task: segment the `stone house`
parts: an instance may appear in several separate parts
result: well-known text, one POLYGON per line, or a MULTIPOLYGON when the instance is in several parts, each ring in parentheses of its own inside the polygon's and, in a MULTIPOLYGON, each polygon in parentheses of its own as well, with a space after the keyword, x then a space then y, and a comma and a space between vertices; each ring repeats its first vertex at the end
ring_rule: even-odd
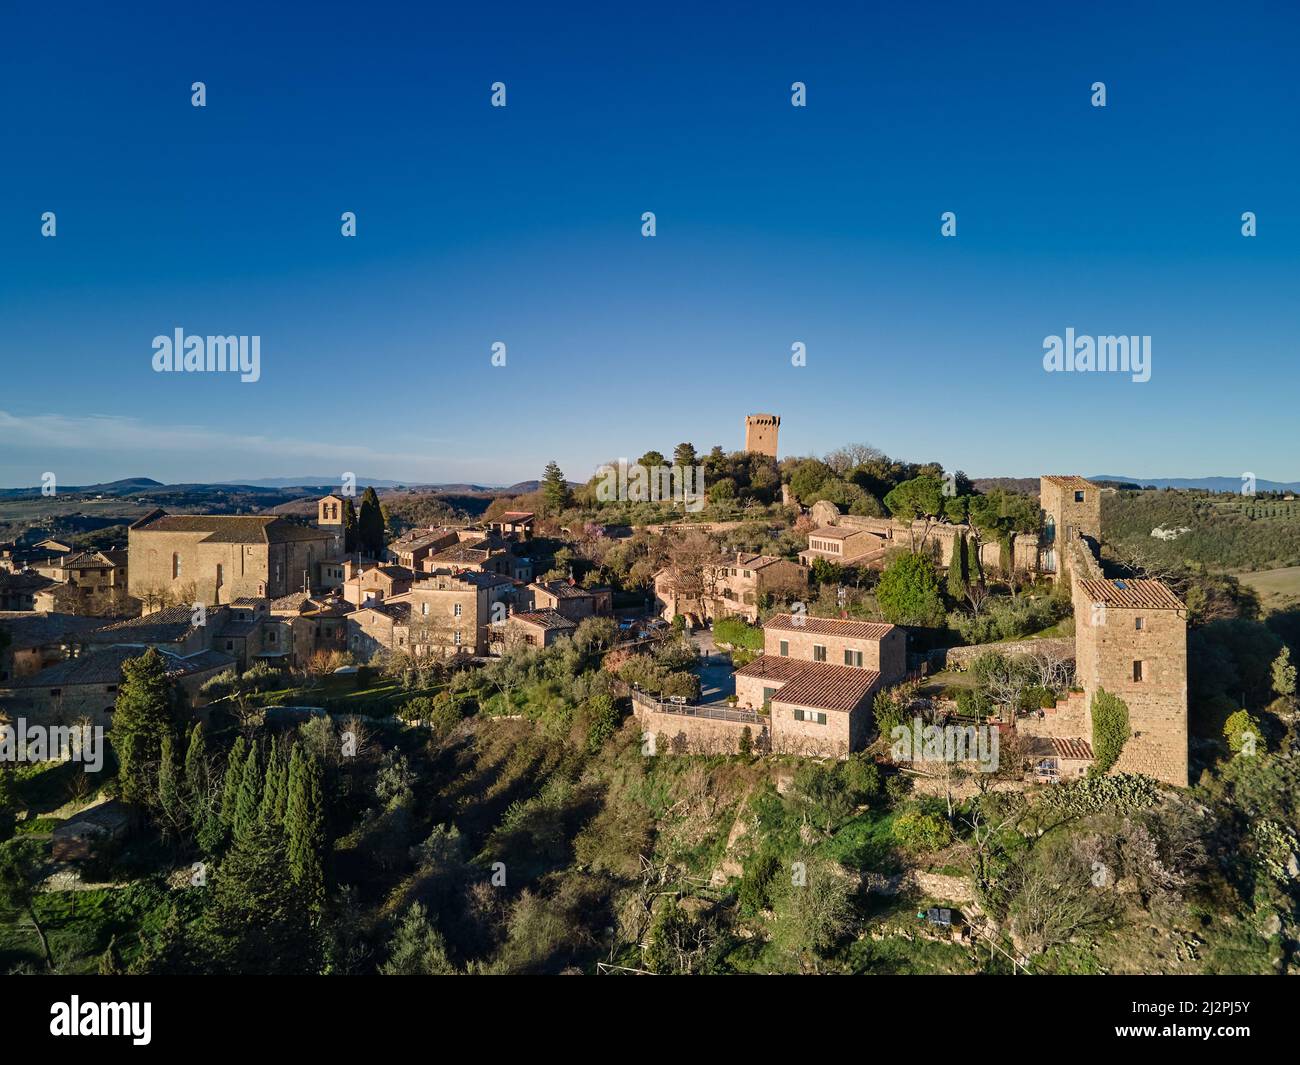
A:
MULTIPOLYGON (((360 606, 369 602, 380 603, 410 591, 416 576, 414 572, 401 566, 376 564, 357 568, 350 575, 343 587, 343 599, 355 606, 360 606)), ((354 569, 349 565, 348 570, 354 569)))
POLYGON ((606 616, 612 614, 612 591, 607 588, 583 588, 571 579, 532 583, 528 587, 533 611, 554 611, 576 622, 591 616, 606 616))
POLYGON ((506 622, 494 624, 491 640, 493 653, 498 653, 521 646, 535 648, 549 647, 562 637, 571 636, 577 627, 577 623, 554 610, 547 609, 508 615, 506 622))
POLYGON ((775 556, 740 552, 703 567, 699 584, 687 590, 682 589, 679 577, 670 566, 661 570, 654 575, 656 609, 666 621, 682 614, 696 626, 721 618, 736 617, 752 623, 757 621, 765 597, 799 594, 806 590, 809 572, 806 566, 775 556))
POLYGON ((107 623, 104 619, 64 613, 0 612, 0 628, 7 636, 7 642, 0 650, 0 687, 8 681, 33 675, 74 655, 84 642, 86 635, 107 623))
POLYGON ((906 674, 906 634, 904 629, 887 623, 778 614, 764 624, 764 655, 793 658, 798 661, 835 664, 877 671, 886 685, 898 683, 906 674))
POLYGON ((411 604, 410 637, 415 653, 421 654, 486 656, 489 652, 491 622, 505 620, 515 593, 514 581, 500 574, 475 571, 464 571, 456 574, 434 574, 416 583, 405 598, 411 604))

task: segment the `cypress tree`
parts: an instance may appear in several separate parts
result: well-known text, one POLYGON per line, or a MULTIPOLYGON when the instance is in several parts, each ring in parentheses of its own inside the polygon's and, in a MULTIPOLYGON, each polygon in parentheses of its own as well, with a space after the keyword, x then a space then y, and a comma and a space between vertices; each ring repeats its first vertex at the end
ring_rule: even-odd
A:
POLYGON ((954 600, 959 602, 964 598, 966 581, 966 545, 964 536, 957 534, 953 540, 952 551, 947 574, 947 590, 950 597, 954 600))
POLYGON ((246 758, 247 741, 241 736, 236 738, 228 753, 222 793, 220 820, 224 828, 228 830, 233 828, 238 797, 240 790, 246 758))
POLYGON ((359 550, 357 534, 357 515, 353 501, 350 497, 344 499, 343 514, 344 538, 344 549, 346 553, 353 553, 359 550))
POLYGON ((265 823, 283 825, 287 804, 288 782, 288 768, 283 755, 281 745, 277 740, 273 740, 270 747, 265 775, 265 781, 259 818, 265 823))
POLYGON ((212 787, 210 764, 205 733, 201 722, 196 722, 190 733, 185 759, 186 794, 189 818, 195 838, 199 846, 205 853, 209 853, 219 845, 223 831, 212 787))
POLYGON ((120 796, 125 802, 145 804, 155 797, 163 740, 174 728, 170 685, 166 677, 164 660, 157 650, 150 648, 141 657, 127 660, 122 665, 123 679, 117 696, 110 736, 118 760, 120 796))
POLYGON ((368 486, 363 494, 357 521, 357 537, 359 550, 375 559, 382 559, 384 550, 385 538, 384 522, 378 498, 373 486, 368 486))
POLYGON ((312 911, 319 913, 325 899, 323 856, 325 845, 325 831, 321 769, 318 759, 306 752, 300 743, 293 748, 289 766, 288 797, 285 825, 290 876, 312 911))
POLYGON ((183 792, 183 781, 177 757, 173 738, 169 730, 162 738, 158 773, 157 796, 157 815, 164 832, 173 836, 179 836, 186 828, 188 821, 183 792))
POLYGON ((260 763, 260 751, 258 744, 254 743, 249 746, 238 790, 233 821, 233 830, 236 838, 242 835, 258 823, 262 793, 263 778, 260 763))

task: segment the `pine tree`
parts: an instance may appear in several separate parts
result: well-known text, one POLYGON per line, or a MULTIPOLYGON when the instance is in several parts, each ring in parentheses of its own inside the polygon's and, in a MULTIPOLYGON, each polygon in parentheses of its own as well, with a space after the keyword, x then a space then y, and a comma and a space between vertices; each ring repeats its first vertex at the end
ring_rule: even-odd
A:
POLYGON ((947 574, 947 590, 950 597, 960 603, 965 597, 965 588, 967 581, 967 555, 965 537, 958 533, 953 539, 952 551, 947 574))
POLYGON ((258 823, 259 819, 263 780, 260 758, 260 747, 254 742, 249 747, 241 776, 239 790, 237 794, 232 828, 236 837, 241 836, 258 823))
POLYGON ((559 513, 567 506, 570 493, 566 478, 556 462, 552 460, 546 466, 541 486, 542 495, 547 514, 554 515, 559 513))
POLYGON ((223 828, 228 831, 233 828, 238 798, 240 792, 244 767, 247 755, 247 745, 245 739, 241 736, 235 739, 227 755, 226 768, 223 783, 220 819, 223 828))
POLYGON ((376 559, 383 559, 385 540, 384 522, 379 501, 373 485, 365 488, 357 520, 357 533, 358 549, 364 554, 376 559))
POLYGON ((325 845, 325 826, 321 767, 317 759, 305 751, 303 745, 296 744, 291 755, 288 782, 288 802, 285 819, 290 876, 312 911, 318 913, 325 902, 323 859, 325 845))
POLYGON ((147 804, 155 798, 163 739, 173 731, 172 696, 162 655, 151 647, 141 657, 127 660, 122 665, 122 680, 117 697, 110 736, 119 764, 119 794, 125 802, 147 804))
POLYGON ((389 960, 378 967, 382 975, 447 975, 456 972, 448 958, 444 938, 428 917, 426 909, 422 903, 416 901, 406 911, 391 941, 389 960))

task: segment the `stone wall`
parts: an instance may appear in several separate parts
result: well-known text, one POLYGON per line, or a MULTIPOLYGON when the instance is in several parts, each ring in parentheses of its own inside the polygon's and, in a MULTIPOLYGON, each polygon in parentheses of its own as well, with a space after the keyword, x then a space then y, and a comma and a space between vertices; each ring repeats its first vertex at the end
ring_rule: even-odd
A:
POLYGON ((655 711, 634 701, 634 713, 644 733, 652 733, 655 738, 655 755, 673 754, 674 738, 683 737, 686 744, 684 754, 737 754, 744 729, 749 728, 753 747, 758 750, 761 739, 766 740, 766 727, 761 723, 751 723, 655 711))
POLYGON ((1045 638, 937 649, 930 654, 930 665, 932 669, 965 669, 976 659, 985 653, 994 652, 1012 656, 1041 653, 1047 653, 1073 658, 1075 654, 1075 641, 1070 638, 1045 638))

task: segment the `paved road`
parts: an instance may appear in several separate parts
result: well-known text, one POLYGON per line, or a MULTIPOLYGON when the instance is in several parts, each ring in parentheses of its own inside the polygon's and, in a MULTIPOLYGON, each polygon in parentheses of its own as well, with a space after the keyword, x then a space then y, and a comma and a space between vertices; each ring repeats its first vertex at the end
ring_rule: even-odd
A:
POLYGON ((692 634, 691 639, 703 656, 695 671, 701 680, 701 705, 716 703, 724 703, 727 697, 735 692, 732 666, 729 657, 715 650, 712 633, 706 629, 692 634))

